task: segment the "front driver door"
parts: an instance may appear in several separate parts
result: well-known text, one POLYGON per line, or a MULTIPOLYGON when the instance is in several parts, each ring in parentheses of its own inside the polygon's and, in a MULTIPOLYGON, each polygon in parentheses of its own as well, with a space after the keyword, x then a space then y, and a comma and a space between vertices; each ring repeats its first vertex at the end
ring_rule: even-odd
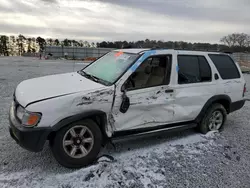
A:
POLYGON ((163 124, 167 124, 172 122, 174 118, 174 107, 173 90, 169 84, 171 74, 172 56, 170 55, 154 55, 156 56, 151 56, 141 63, 139 67, 132 73, 124 83, 120 83, 125 86, 124 87, 126 91, 126 95, 129 99, 130 103, 128 110, 124 113, 120 111, 120 107, 122 102, 123 93, 120 88, 122 87, 117 87, 115 100, 112 112, 114 120, 115 131, 119 131, 142 128, 152 127, 163 124))

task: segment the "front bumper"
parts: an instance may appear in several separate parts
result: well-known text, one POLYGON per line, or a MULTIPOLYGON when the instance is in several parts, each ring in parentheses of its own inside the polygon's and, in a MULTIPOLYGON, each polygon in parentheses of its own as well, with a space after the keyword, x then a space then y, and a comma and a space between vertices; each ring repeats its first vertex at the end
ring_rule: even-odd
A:
POLYGON ((15 115, 15 109, 13 105, 12 105, 10 109, 9 118, 9 124, 10 122, 9 130, 11 137, 22 147, 30 151, 37 152, 41 151, 42 150, 45 143, 50 132, 51 132, 51 128, 38 128, 40 127, 29 128, 23 127, 17 119, 15 115))

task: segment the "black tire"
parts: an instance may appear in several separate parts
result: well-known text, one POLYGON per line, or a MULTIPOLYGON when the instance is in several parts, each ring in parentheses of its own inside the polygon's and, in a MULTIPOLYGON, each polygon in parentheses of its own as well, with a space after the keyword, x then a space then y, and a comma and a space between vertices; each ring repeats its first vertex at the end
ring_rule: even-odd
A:
POLYGON ((51 149, 54 156, 58 163, 65 167, 70 168, 80 168, 91 164, 94 162, 100 151, 102 142, 102 136, 101 131, 97 124, 92 120, 88 119, 80 121, 76 122, 75 122, 59 130, 56 134, 52 142, 51 143, 51 149), (92 148, 87 155, 81 158, 74 158, 68 155, 64 149, 63 144, 63 140, 64 136, 67 132, 70 129, 77 125, 83 125, 87 127, 92 133, 94 142, 92 148))
POLYGON ((206 113, 201 121, 198 126, 199 131, 204 134, 205 134, 210 131, 212 130, 209 127, 209 120, 214 112, 216 111, 220 111, 222 113, 223 117, 223 119, 222 124, 218 130, 219 132, 222 129, 225 122, 226 121, 227 113, 223 105, 219 104, 220 103, 215 103, 210 106, 206 112, 206 113))

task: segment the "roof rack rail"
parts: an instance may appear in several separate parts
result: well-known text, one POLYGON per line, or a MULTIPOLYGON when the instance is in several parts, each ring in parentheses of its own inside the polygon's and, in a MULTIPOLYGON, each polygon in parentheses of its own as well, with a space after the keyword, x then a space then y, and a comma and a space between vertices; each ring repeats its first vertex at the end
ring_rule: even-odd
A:
MULTIPOLYGON (((222 53, 233 54, 233 52, 231 51, 223 50, 219 50, 203 49, 191 49, 175 48, 166 48, 155 47, 148 49, 151 50, 178 50, 193 51, 198 51, 207 52, 211 52, 222 53)), ((146 51, 148 50, 144 50, 139 53, 146 51)))
POLYGON ((151 48, 151 50, 155 49, 166 50, 166 49, 173 50, 178 50, 193 51, 201 51, 216 52, 228 53, 232 53, 234 52, 223 50, 219 50, 205 49, 191 49, 177 48, 164 48, 155 47, 151 48))

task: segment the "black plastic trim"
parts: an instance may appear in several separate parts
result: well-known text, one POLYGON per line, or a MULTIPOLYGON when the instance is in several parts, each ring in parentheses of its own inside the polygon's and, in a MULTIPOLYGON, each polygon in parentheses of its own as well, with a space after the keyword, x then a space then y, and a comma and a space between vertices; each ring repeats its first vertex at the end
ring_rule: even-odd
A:
MULTIPOLYGON (((56 131, 69 124, 74 122, 82 120, 88 117, 99 115, 101 115, 105 117, 105 120, 107 123, 107 119, 106 116, 107 117, 105 112, 98 110, 95 110, 91 111, 82 113, 67 117, 61 120, 53 126, 53 131, 56 131)), ((106 126, 102 126, 103 129, 106 126)))
POLYGON ((239 100, 241 101, 232 102, 230 106, 230 113, 236 111, 240 109, 244 106, 245 102, 245 100, 239 100))
POLYGON ((12 138, 22 147, 28 150, 33 152, 37 152, 42 151, 44 145, 50 132, 51 132, 51 128, 45 127, 47 128, 38 128, 40 127, 28 128, 24 127, 17 121, 12 120, 14 119, 9 118, 10 128, 9 126, 9 131, 12 138))
MULTIPOLYGON (((211 105, 217 101, 224 100, 228 101, 229 105, 230 108, 231 102, 231 98, 227 95, 217 95, 212 97, 205 103, 205 104, 202 109, 198 116, 196 117, 195 122, 199 123, 201 121, 205 114, 207 110, 211 105)), ((230 110, 231 109, 226 109, 229 114, 230 110)))
POLYGON ((120 139, 126 137, 134 136, 139 135, 145 135, 153 133, 154 134, 158 132, 163 132, 176 131, 185 129, 192 128, 198 125, 196 123, 192 121, 188 121, 188 122, 175 123, 171 124, 162 125, 155 127, 142 128, 138 129, 134 129, 122 131, 118 131, 113 133, 112 139, 120 139))

